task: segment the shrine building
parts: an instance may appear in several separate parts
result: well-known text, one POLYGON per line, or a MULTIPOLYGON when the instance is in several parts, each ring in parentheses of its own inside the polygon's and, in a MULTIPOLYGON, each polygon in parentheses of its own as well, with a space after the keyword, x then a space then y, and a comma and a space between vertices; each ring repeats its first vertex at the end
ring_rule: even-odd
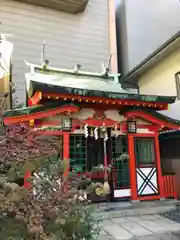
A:
MULTIPOLYGON (((175 190, 169 193, 167 189, 168 181, 162 174, 159 141, 159 134, 163 131, 176 130, 180 130, 180 121, 168 118, 161 114, 161 110, 168 110, 168 105, 175 102, 175 96, 165 96, 143 95, 135 94, 128 89, 124 90, 119 82, 119 75, 111 75, 106 72, 101 74, 95 73, 84 72, 79 69, 71 70, 52 68, 48 66, 40 66, 27 63, 30 68, 30 72, 26 74, 27 103, 27 107, 4 112, 4 126, 21 123, 26 123, 30 124, 32 128, 36 128, 39 134, 58 136, 61 152, 58 154, 60 159, 70 159, 70 171, 76 171, 79 175, 89 174, 92 181, 103 181, 104 177, 100 168, 111 166, 112 171, 108 173, 108 179, 111 189, 111 201, 127 199, 132 200, 156 200, 171 197, 176 198, 175 190)), ((171 185, 175 181, 171 178, 171 185)))

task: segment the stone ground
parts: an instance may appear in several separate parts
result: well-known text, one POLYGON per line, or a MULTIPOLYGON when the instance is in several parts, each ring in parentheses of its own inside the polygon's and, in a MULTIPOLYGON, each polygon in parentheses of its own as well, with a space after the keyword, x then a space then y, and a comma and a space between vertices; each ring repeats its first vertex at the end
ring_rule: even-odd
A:
POLYGON ((153 214, 155 215, 148 215, 132 216, 116 218, 112 218, 107 220, 103 220, 101 224, 102 231, 98 239, 99 240, 158 240, 162 239, 167 240, 180 240, 180 223, 175 222, 157 214, 153 214))
MULTIPOLYGON (((94 215, 97 220, 105 220, 114 218, 129 217, 133 216, 150 215, 160 215, 168 213, 173 213, 173 217, 174 216, 176 215, 172 212, 177 212, 178 206, 180 202, 175 200, 166 200, 162 201, 153 201, 131 202, 123 202, 105 203, 101 203, 101 204, 96 206, 97 208, 95 211, 94 215)), ((180 206, 179 208, 179 214, 180 212, 180 206)), ((171 220, 176 220, 171 218, 171 220)), ((180 217, 176 217, 180 219, 180 217)))

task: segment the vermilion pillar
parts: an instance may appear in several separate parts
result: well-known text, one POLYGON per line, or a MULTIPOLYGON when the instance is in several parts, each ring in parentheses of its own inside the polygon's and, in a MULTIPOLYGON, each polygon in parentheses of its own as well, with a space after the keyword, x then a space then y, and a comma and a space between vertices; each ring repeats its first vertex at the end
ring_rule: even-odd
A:
POLYGON ((161 199, 165 198, 164 182, 162 174, 161 163, 160 153, 159 142, 159 134, 157 133, 155 133, 155 147, 156 151, 157 167, 157 172, 159 187, 160 197, 161 199))
POLYGON ((134 145, 134 139, 133 135, 129 134, 128 137, 129 156, 130 156, 129 164, 130 176, 131 192, 131 199, 136 201, 137 200, 138 200, 137 192, 136 171, 135 162, 134 145))
POLYGON ((69 149, 70 145, 69 147, 70 143, 70 134, 67 132, 65 132, 64 135, 63 146, 64 144, 64 150, 63 155, 64 159, 69 159, 69 154, 70 156, 69 149))
POLYGON ((29 170, 27 170, 24 176, 24 187, 28 189, 29 188, 31 187, 31 183, 27 180, 31 177, 31 171, 29 170))
MULTIPOLYGON (((70 153, 69 151, 70 147, 70 134, 67 132, 65 132, 64 135, 64 139, 63 144, 64 148, 63 155, 64 160, 65 160, 69 161, 70 153)), ((67 165, 67 167, 64 171, 64 177, 66 178, 68 176, 69 172, 69 165, 67 165)), ((68 185, 66 183, 64 190, 65 191, 69 190, 68 189, 68 185)))

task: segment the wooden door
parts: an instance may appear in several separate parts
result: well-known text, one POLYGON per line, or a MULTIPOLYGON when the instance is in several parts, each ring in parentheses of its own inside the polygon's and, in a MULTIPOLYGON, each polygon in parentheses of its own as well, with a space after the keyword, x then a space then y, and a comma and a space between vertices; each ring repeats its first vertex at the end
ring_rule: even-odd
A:
POLYGON ((153 137, 151 138, 134 138, 135 159, 136 168, 137 188, 137 195, 140 196, 144 196, 157 195, 159 194, 159 190, 157 176, 157 165, 156 160, 155 141, 153 137))

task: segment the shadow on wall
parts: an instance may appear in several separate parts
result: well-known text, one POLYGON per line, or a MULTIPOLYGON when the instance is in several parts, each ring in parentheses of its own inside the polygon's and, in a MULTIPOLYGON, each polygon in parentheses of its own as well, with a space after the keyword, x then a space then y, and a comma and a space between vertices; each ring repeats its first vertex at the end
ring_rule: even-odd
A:
POLYGON ((168 108, 168 110, 160 111, 160 113, 172 118, 177 119, 175 120, 180 120, 180 100, 176 101, 174 104, 170 104, 168 108))
POLYGON ((119 47, 122 48, 120 57, 122 58, 123 69, 127 64, 128 68, 123 70, 127 72, 136 66, 142 61, 150 54, 175 34, 180 28, 180 0, 153 0, 149 1, 139 0, 116 0, 116 9, 117 23, 120 27, 117 28, 119 32, 120 36, 120 41, 122 42, 119 47), (123 27, 127 31, 123 33, 127 35, 126 41, 122 32, 123 27))

